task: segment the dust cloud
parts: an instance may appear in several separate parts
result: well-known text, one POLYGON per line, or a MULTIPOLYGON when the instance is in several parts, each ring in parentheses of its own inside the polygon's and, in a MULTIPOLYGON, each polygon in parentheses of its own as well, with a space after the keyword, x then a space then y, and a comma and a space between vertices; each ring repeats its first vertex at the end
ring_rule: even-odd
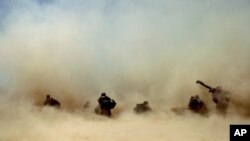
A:
POLYGON ((0 1, 0 13, 0 34, 0 141, 55 140, 67 141, 130 140, 141 140, 145 141, 160 140, 179 141, 184 140, 201 141, 229 141, 229 124, 250 124, 250 109, 250 67, 249 63, 250 55, 249 45, 250 3, 246 0, 239 1, 227 0, 196 1, 198 0, 180 1, 161 0, 156 2, 147 0, 143 1, 115 1, 111 0, 103 1, 87 1, 39 0, 35 1, 0 1), (211 96, 206 89, 194 82, 199 79, 214 87, 220 86, 231 92, 231 102, 226 117, 218 115, 215 110, 215 105, 212 101, 211 96), (209 108, 209 116, 206 117, 187 111, 182 115, 178 115, 170 110, 174 107, 186 107, 190 96, 197 94, 198 94, 209 108), (109 96, 117 101, 117 105, 113 111, 113 118, 108 118, 94 114, 94 109, 97 104, 97 99, 103 91, 109 96), (143 115, 136 115, 132 110, 135 105, 144 101, 148 100, 154 112, 143 115), (49 107, 42 107, 47 93, 62 103, 59 110, 49 107), (89 107, 85 108, 84 104, 89 101, 89 107))

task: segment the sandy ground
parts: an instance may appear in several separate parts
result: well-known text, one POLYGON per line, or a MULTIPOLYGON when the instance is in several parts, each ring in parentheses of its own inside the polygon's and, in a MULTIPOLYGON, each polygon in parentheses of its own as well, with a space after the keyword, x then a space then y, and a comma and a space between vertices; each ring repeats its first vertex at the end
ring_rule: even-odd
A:
POLYGON ((229 115, 225 117, 212 113, 207 118, 187 111, 182 115, 177 115, 171 111, 167 112, 153 111, 155 112, 139 115, 136 114, 131 111, 126 111, 114 114, 112 118, 108 118, 103 116, 97 115, 91 109, 84 109, 72 112, 69 112, 65 110, 59 110, 49 107, 45 107, 43 108, 28 104, 20 104, 22 103, 5 106, 2 103, 0 111, 0 141, 17 141, 15 140, 23 141, 31 140, 36 141, 45 141, 43 140, 51 141, 55 140, 68 141, 98 141, 107 140, 114 141, 112 140, 128 141, 126 140, 136 141, 140 140, 147 141, 157 140, 158 141, 180 141, 184 140, 189 141, 229 141, 229 124, 250 124, 250 119, 235 115, 229 115), (15 106, 20 105, 15 108, 11 106, 15 106))

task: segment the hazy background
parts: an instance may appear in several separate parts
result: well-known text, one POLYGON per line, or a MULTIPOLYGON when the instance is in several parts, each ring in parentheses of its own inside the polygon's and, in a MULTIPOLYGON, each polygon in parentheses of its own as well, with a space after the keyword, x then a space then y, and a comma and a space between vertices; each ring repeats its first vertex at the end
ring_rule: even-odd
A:
POLYGON ((246 0, 163 0, 156 1, 146 0, 108 0, 104 1, 84 0, 28 0, 24 2, 16 0, 0 0, 0 137, 0 141, 55 140, 69 141, 86 140, 94 141, 101 140, 165 140, 193 140, 215 141, 229 140, 229 124, 250 123, 250 109, 250 67, 249 63, 250 55, 250 27, 250 2, 246 0), (218 85, 231 92, 231 103, 227 117, 223 117, 215 113, 215 106, 207 90, 194 83, 199 79, 214 87, 218 85), (179 116, 169 110, 173 107, 186 107, 190 96, 199 94, 211 111, 207 118, 187 112, 183 116, 179 116), (114 116, 112 120, 94 114, 93 110, 102 91, 117 101, 117 107, 113 110, 114 116), (142 116, 135 115, 132 110, 136 103, 140 103, 147 99, 155 113, 142 116), (47 93, 60 101, 62 105, 60 110, 41 107, 47 93), (86 101, 90 102, 89 108, 83 109, 86 101))

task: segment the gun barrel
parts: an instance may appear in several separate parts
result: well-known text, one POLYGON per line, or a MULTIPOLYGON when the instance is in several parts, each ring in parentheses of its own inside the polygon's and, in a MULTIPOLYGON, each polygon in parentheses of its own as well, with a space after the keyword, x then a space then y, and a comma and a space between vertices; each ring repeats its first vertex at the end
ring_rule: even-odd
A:
POLYGON ((203 81, 198 80, 195 82, 207 88, 207 90, 208 88, 210 92, 212 89, 213 88, 209 86, 202 82, 203 81))

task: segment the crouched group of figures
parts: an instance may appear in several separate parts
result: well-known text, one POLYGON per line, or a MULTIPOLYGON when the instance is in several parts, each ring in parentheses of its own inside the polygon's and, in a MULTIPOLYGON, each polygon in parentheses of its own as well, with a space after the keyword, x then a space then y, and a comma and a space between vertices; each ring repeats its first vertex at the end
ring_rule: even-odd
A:
MULTIPOLYGON (((106 93, 102 93, 99 99, 98 100, 99 105, 95 108, 95 112, 98 114, 109 116, 111 116, 111 109, 112 109, 116 106, 116 102, 112 99, 107 96, 106 93)), ((59 101, 53 98, 49 95, 47 95, 45 101, 44 100, 44 105, 46 105, 54 107, 59 109, 61 104, 60 103, 59 101)), ((84 106, 85 107, 87 107, 86 103, 84 106)))
MULTIPOLYGON (((98 105, 95 109, 95 113, 102 115, 104 115, 110 117, 112 115, 111 110, 116 106, 116 102, 112 99, 105 94, 107 93, 102 93, 98 100, 98 105)), ((139 104, 138 103, 134 109, 133 108, 134 112, 139 113, 137 114, 144 113, 150 111, 152 111, 151 107, 149 107, 149 105, 148 101, 144 101, 143 103, 139 104)), ((59 101, 53 98, 49 95, 47 95, 44 104, 45 105, 51 106, 59 109, 61 104, 60 103, 59 101)), ((86 107, 90 103, 88 102, 83 106, 86 107)))
MULTIPOLYGON (((220 87, 217 87, 213 88, 207 85, 201 81, 199 80, 197 80, 196 83, 201 85, 208 89, 209 91, 207 92, 211 93, 212 99, 215 104, 216 104, 216 108, 217 112, 223 115, 225 115, 227 111, 229 103, 230 98, 230 94, 229 92, 224 90, 220 87)), ((200 99, 199 95, 194 95, 196 96, 191 96, 191 97, 188 104, 188 109, 196 113, 198 113, 202 115, 207 115, 208 113, 208 109, 206 105, 203 100, 200 99)), ((173 111, 177 113, 181 110, 179 109, 174 108, 173 111)))
MULTIPOLYGON (((201 81, 197 79, 196 83, 201 85, 208 89, 212 96, 213 101, 216 105, 216 107, 217 111, 223 114, 225 114, 227 110, 229 102, 229 92, 228 92, 224 90, 220 87, 213 88, 207 85, 201 81)), ((116 102, 112 99, 105 94, 107 93, 102 93, 98 100, 98 105, 95 109, 95 113, 102 115, 108 116, 109 117, 112 115, 111 110, 115 108, 116 104, 116 102)), ((205 115, 208 113, 208 109, 204 102, 200 99, 199 95, 194 95, 196 96, 191 96, 191 97, 188 104, 188 109, 196 113, 203 114, 201 115, 205 115)), ((143 103, 136 104, 136 107, 133 108, 134 112, 138 114, 152 111, 148 101, 144 101, 143 103)), ((49 95, 47 95, 44 104, 45 105, 54 106, 52 107, 60 108, 60 102, 56 100, 49 95)), ((172 111, 176 112, 176 113, 181 110, 177 108, 173 108, 172 111)))

